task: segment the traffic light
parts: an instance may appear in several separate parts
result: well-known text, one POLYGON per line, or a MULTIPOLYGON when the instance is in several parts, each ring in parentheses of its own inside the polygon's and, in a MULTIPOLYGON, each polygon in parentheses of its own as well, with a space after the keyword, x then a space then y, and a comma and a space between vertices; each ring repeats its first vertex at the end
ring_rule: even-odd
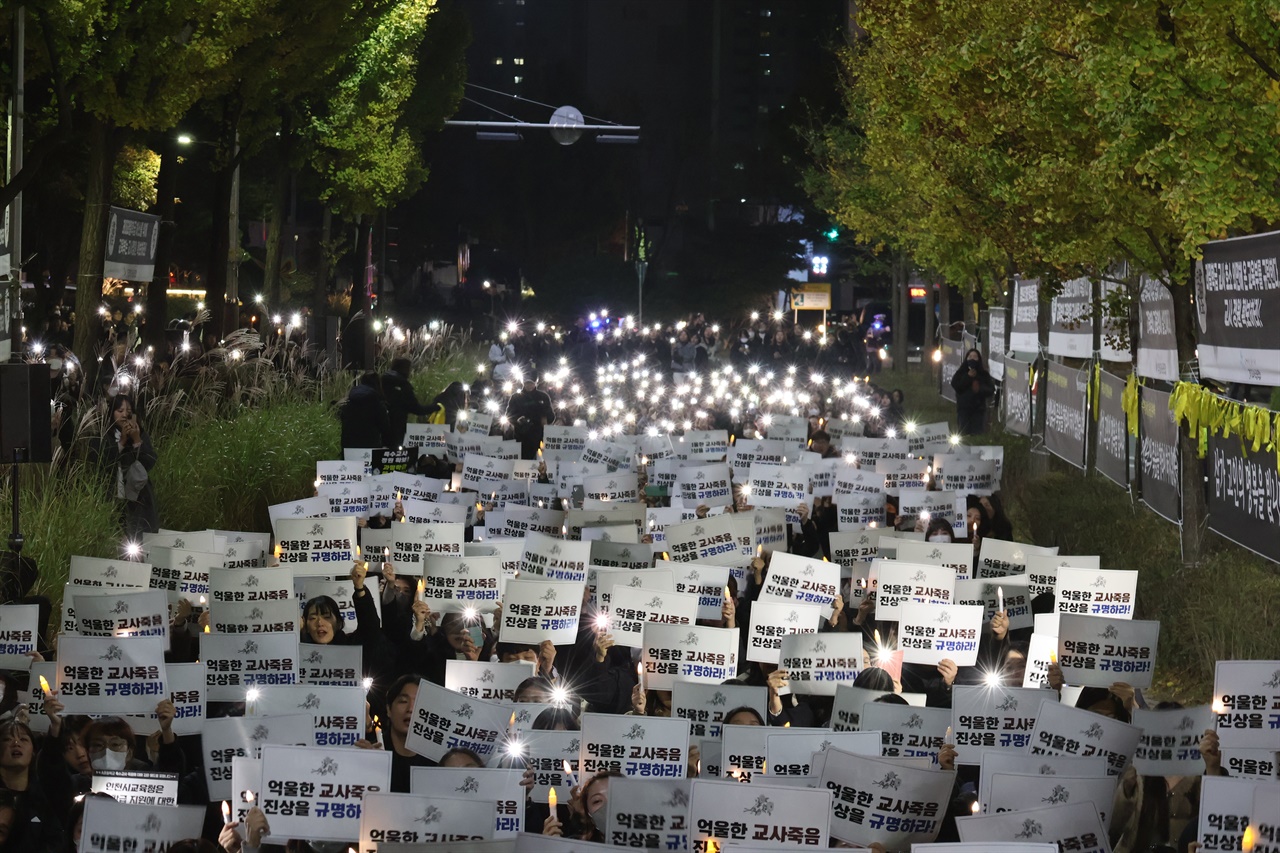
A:
POLYGON ((838 238, 840 233, 838 227, 832 226, 822 234, 828 242, 835 242, 838 238))

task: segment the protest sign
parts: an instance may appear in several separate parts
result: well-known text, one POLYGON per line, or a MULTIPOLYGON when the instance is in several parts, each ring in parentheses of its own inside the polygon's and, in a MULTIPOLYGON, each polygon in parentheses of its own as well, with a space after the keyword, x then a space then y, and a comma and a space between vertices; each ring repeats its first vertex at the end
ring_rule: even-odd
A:
POLYGON ((1025 573, 1028 555, 1038 554, 1048 556, 1057 555, 1058 547, 1043 547, 985 537, 980 540, 980 549, 975 577, 984 578, 996 578, 1025 573))
POLYGON ((1280 370, 1277 366, 1276 330, 1280 322, 1280 274, 1277 263, 1276 234, 1271 232, 1206 242, 1203 247, 1203 259, 1195 264, 1195 307, 1198 324, 1198 353, 1202 375, 1228 383, 1280 385, 1280 370))
POLYGON ((201 635, 200 654, 206 669, 207 698, 212 701, 244 701, 247 690, 272 685, 295 685, 297 678, 299 637, 297 633, 279 632, 247 636, 232 634, 205 634, 201 635))
POLYGON ((445 688, 469 696, 492 702, 513 702, 517 685, 536 674, 534 664, 529 661, 515 661, 507 663, 450 659, 445 661, 445 688))
POLYGON ((857 438, 846 438, 842 444, 847 457, 852 454, 854 463, 860 468, 874 472, 879 461, 896 460, 906 460, 909 455, 909 448, 907 439, 868 437, 859 437, 857 438))
POLYGON ((287 839, 296 838, 325 841, 359 842, 365 796, 389 791, 392 755, 387 751, 284 746, 267 744, 262 749, 262 780, 257 803, 267 818, 271 834, 264 839, 265 843, 284 844, 287 839))
POLYGON ((929 461, 918 459, 900 459, 888 460, 882 459, 877 462, 874 470, 877 476, 882 476, 884 480, 883 491, 889 495, 899 495, 902 491, 925 490, 928 475, 929 461))
POLYGON ((956 818, 957 832, 962 841, 973 844, 984 843, 984 849, 999 850, 999 846, 992 842, 1047 841, 1057 850, 1069 850, 1075 853, 1110 853, 1111 849, 1106 831, 1095 807, 1090 801, 1045 806, 1016 812, 996 813, 956 818))
POLYGON ((1044 593, 1056 594, 1058 569, 1064 567, 1082 568, 1097 571, 1100 567, 1100 557, 1081 555, 1054 555, 1026 554, 1025 559, 1025 571, 1029 592, 1033 598, 1044 593))
POLYGON ((469 609, 488 611, 497 606, 506 585, 501 558, 482 556, 450 556, 430 555, 425 558, 422 599, 436 612, 465 612, 469 609))
POLYGON ((729 684, 720 685, 676 680, 672 686, 671 713, 674 718, 686 720, 690 723, 690 734, 693 739, 719 738, 725 714, 729 711, 743 707, 750 707, 759 713, 761 719, 766 719, 767 701, 767 688, 729 684))
POLYGON ((178 778, 177 773, 165 773, 130 771, 109 771, 95 770, 91 778, 91 792, 95 794, 106 794, 118 802, 135 805, 158 806, 177 806, 178 778))
POLYGON ((822 608, 815 605, 800 605, 784 602, 758 601, 752 606, 746 651, 746 660, 777 664, 780 659, 782 640, 787 635, 797 633, 816 633, 822 616, 822 608))
POLYGON ((745 724, 722 725, 720 775, 742 783, 750 783, 758 775, 766 774, 769 727, 765 726, 745 724))
POLYGON ((1202 778, 1196 841, 1200 851, 1238 851, 1243 849, 1241 842, 1245 831, 1251 822, 1249 813, 1253 804, 1254 791, 1260 786, 1255 780, 1206 775, 1202 778))
POLYGON ((674 718, 644 717, 599 713, 584 713, 581 719, 579 765, 582 779, 588 779, 600 772, 610 771, 643 778, 684 778, 687 772, 690 724, 685 720, 674 718))
POLYGON ((765 767, 760 777, 783 778, 789 777, 816 779, 820 774, 826 755, 836 750, 857 755, 879 757, 881 748, 879 731, 855 731, 835 733, 827 729, 765 727, 765 767))
POLYGON ((1105 759, 1098 757, 1083 758, 1056 756, 1051 760, 1024 752, 1008 752, 992 749, 985 749, 980 752, 979 811, 985 813, 991 811, 988 797, 993 775, 999 773, 1053 777, 1060 775, 1075 777, 1102 777, 1114 780, 1107 772, 1105 759))
MULTIPOLYGON (((308 714, 287 714, 267 717, 226 716, 208 719, 201 734, 202 759, 209 800, 231 799, 242 790, 233 787, 235 758, 258 758, 262 747, 267 744, 311 746, 314 740, 312 717, 308 714)), ((252 790, 258 790, 256 781, 252 790)))
POLYGON ((533 532, 525 534, 521 572, 551 581, 567 581, 584 582, 590 559, 591 543, 557 538, 533 532))
POLYGON ((463 464, 461 485, 464 490, 480 492, 484 483, 491 480, 507 480, 511 478, 514 466, 511 460, 501 459, 474 453, 466 453, 463 458, 463 464))
POLYGON ((952 720, 954 742, 958 753, 957 764, 978 764, 983 749, 1022 752, 1028 747, 1043 703, 1057 704, 1056 695, 1050 692, 1023 688, 955 685, 953 689, 952 720))
POLYGON ((1241 436, 1222 437, 1211 433, 1208 439, 1208 457, 1206 466, 1209 478, 1208 501, 1209 527, 1226 538, 1275 562, 1280 562, 1280 538, 1275 535, 1280 513, 1275 496, 1280 495, 1280 461, 1277 457, 1277 451, 1246 444, 1241 436))
POLYGON ((355 560, 357 537, 357 526, 355 517, 336 518, 281 519, 275 524, 280 565, 292 568, 295 576, 324 576, 348 573, 355 560))
POLYGON ((952 543, 902 541, 898 543, 897 559, 903 562, 944 566, 954 569, 958 581, 968 580, 972 572, 973 558, 973 546, 965 542, 952 543))
POLYGON ((159 806, 123 803, 102 797, 89 797, 85 799, 78 853, 116 853, 127 850, 166 850, 179 840, 201 837, 205 810, 203 806, 159 806))
POLYGON ((828 846, 832 796, 827 790, 759 784, 745 790, 735 782, 698 779, 690 785, 690 853, 715 853, 727 842, 774 848, 802 846, 824 849, 828 846))
POLYGON ((903 663, 935 665, 948 659, 962 667, 975 665, 984 619, 984 607, 968 605, 940 605, 906 601, 899 608, 898 644, 903 651, 903 663))
POLYGON ((1078 371, 1050 361, 1044 377, 1047 384, 1046 391, 1044 440, 1047 451, 1078 468, 1084 468, 1086 433, 1085 429, 1087 392, 1089 371, 1088 367, 1078 371))
MULTIPOLYGON (((39 622, 39 604, 10 604, 0 606, 0 669, 25 671, 30 669, 33 661, 29 653, 36 652, 39 622)), ((157 595, 167 608, 167 602, 162 593, 143 593, 149 595, 157 595)))
POLYGON ((863 529, 843 530, 830 534, 831 553, 830 557, 833 562, 846 566, 859 562, 869 561, 877 556, 879 539, 883 529, 863 529))
POLYGON ((1109 828, 1117 779, 1113 776, 1072 776, 1062 772, 1054 775, 995 773, 989 779, 990 790, 986 797, 989 813, 1017 812, 1039 807, 1044 804, 1091 803, 1096 810, 1104 828, 1109 828))
POLYGON ((1255 788, 1251 812, 1252 824, 1255 828, 1253 853, 1280 853, 1280 786, 1272 785, 1260 785, 1255 788))
POLYGON ((237 603, 256 604, 278 602, 294 602, 292 570, 282 567, 268 568, 214 568, 209 571, 211 612, 216 611, 219 603, 237 603))
POLYGON ((586 445, 588 438, 588 430, 584 427, 564 425, 546 425, 543 430, 542 450, 548 458, 556 458, 575 459, 580 456, 586 445))
POLYGON ((709 506, 731 506, 733 502, 732 477, 730 467, 724 464, 682 466, 677 473, 673 495, 687 507, 709 506))
MULTIPOLYGON (((523 830, 525 794, 521 786, 522 771, 517 769, 422 767, 411 767, 410 789, 413 794, 427 797, 472 799, 493 804, 489 817, 494 824, 491 835, 495 838, 513 837, 523 830)), ((468 831, 479 831, 480 826, 467 824, 468 831)))
MULTIPOLYGON (((906 600, 943 605, 952 603, 956 582, 955 571, 945 566, 909 563, 880 558, 876 558, 872 563, 872 574, 877 595, 876 617, 881 620, 896 621, 901 618, 900 607, 906 600)), ((881 548, 885 544, 882 537, 881 548)))
POLYGON ((57 662, 47 661, 32 663, 29 672, 28 688, 19 693, 18 707, 25 707, 28 713, 29 725, 33 733, 46 734, 49 730, 49 718, 43 712, 43 706, 47 695, 41 686, 40 679, 43 675, 51 690, 55 687, 57 662))
POLYGON ((1010 351, 1029 353, 1038 352, 1039 279, 1025 279, 1017 276, 1013 283, 1013 315, 1009 318, 1008 347, 1010 351))
POLYGON ((542 507, 530 507, 510 506, 505 509, 506 513, 501 535, 505 537, 523 537, 530 533, 537 533, 549 536, 558 536, 565 524, 565 513, 560 510, 542 507))
POLYGON ((324 517, 328 514, 329 506, 327 499, 318 496, 295 501, 272 505, 267 508, 273 532, 278 540, 280 536, 279 522, 286 520, 300 520, 324 517))
POLYGON ((728 432, 724 430, 687 430, 673 446, 678 457, 701 462, 713 462, 724 458, 728 451, 728 432))
POLYGON ((724 591, 727 586, 730 571, 728 567, 689 563, 678 563, 663 561, 660 565, 671 568, 675 592, 698 595, 699 599, 698 619, 720 620, 724 599, 724 591))
POLYGON ((1215 716, 1214 730, 1218 732, 1222 748, 1276 748, 1275 732, 1280 726, 1280 661, 1218 661, 1216 665, 1212 709, 1215 716))
POLYGON ((963 495, 989 495, 1000 488, 1000 480, 997 470, 998 466, 995 461, 954 455, 934 456, 934 478, 940 489, 963 495))
MULTIPOLYGON (((830 724, 833 731, 855 731, 860 729, 861 714, 865 704, 885 695, 889 691, 878 691, 844 685, 840 685, 837 689, 831 713, 830 724)), ((912 707, 923 707, 925 703, 925 694, 900 694, 912 707)))
POLYGON ((672 560, 678 562, 700 562, 715 565, 736 565, 741 561, 741 555, 735 537, 734 517, 731 513, 719 516, 671 524, 665 528, 667 550, 672 560))
POLYGON ((1135 605, 1138 572, 1125 570, 1095 570, 1061 566, 1057 573, 1056 596, 1058 613, 1111 617, 1119 619, 1132 619, 1135 605))
MULTIPOLYGON (((297 596, 299 615, 304 616, 301 612, 307 603, 318 597, 329 596, 338 606, 340 615, 343 621, 343 631, 349 635, 355 634, 359 626, 358 614, 355 608, 354 589, 352 582, 348 579, 332 580, 308 577, 297 581, 294 588, 300 590, 297 596)), ((382 597, 377 594, 370 594, 368 598, 381 619, 382 597)), ((374 582, 369 580, 369 587, 373 587, 374 582)))
POLYGON ((148 714, 169 694, 164 656, 166 644, 162 638, 134 636, 107 639, 64 635, 59 641, 56 686, 66 714, 148 714))
POLYGON ((1117 681, 1123 681, 1138 689, 1149 688, 1152 684, 1155 660, 1160 630, 1160 621, 1145 621, 1108 617, 1085 616, 1062 612, 1059 617, 1058 660, 1066 682, 1078 686, 1108 687, 1117 681))
POLYGON ((246 702, 247 716, 271 717, 311 712, 312 716, 313 744, 318 747, 353 746, 365 735, 365 691, 363 687, 300 685, 286 685, 259 689, 254 697, 246 702))
POLYGON ((1000 359, 1000 364, 1004 377, 1001 387, 1003 399, 1005 429, 1019 435, 1030 436, 1032 427, 1032 398, 1030 384, 1031 363, 1009 356, 1000 359))
POLYGON ((954 600, 957 605, 978 605, 983 608, 984 622, 989 621, 1002 605, 1009 620, 1009 630, 1014 630, 1033 627, 1034 621, 1031 605, 1032 596, 1027 585, 1027 575, 1019 575, 996 579, 957 580, 954 600))
POLYGON ((645 569, 654 567, 655 559, 652 545, 645 543, 617 542, 594 540, 590 542, 591 565, 596 566, 630 569, 645 569))
POLYGON ((536 803, 547 803, 549 791, 555 787, 558 800, 563 803, 569 803, 571 790, 576 784, 573 777, 564 770, 566 762, 573 774, 577 774, 581 739, 579 731, 530 730, 521 734, 520 738, 507 744, 507 754, 523 756, 528 770, 534 774, 534 786, 529 792, 530 799, 536 803))
POLYGON ((1029 642, 1022 686, 1026 688, 1048 688, 1048 668, 1050 664, 1057 655, 1057 636, 1053 635, 1034 632, 1029 642))
POLYGON ((393 473, 388 480, 395 490, 396 501, 403 501, 407 505, 410 500, 432 504, 438 500, 440 495, 446 491, 449 485, 447 480, 412 475, 407 473, 393 473))
POLYGON ((798 465, 766 465, 757 463, 751 467, 748 483, 750 490, 750 503, 755 506, 793 508, 799 505, 811 503, 811 487, 808 468, 798 465))
POLYGON ((584 583, 514 579, 507 582, 500 633, 505 642, 538 644, 548 639, 554 644, 572 644, 576 639, 583 598, 584 583))
POLYGON ((1055 843, 987 842, 969 844, 952 842, 935 844, 917 844, 912 846, 913 853, 1059 853, 1059 846, 1055 843))
POLYGON ((412 751, 438 762, 445 753, 454 748, 470 749, 487 762, 496 752, 506 732, 511 710, 504 704, 489 702, 464 695, 422 680, 413 709, 406 745, 412 751))
POLYGON ((949 422, 943 421, 926 424, 908 424, 906 428, 909 454, 913 456, 922 456, 937 451, 945 451, 951 444, 952 431, 949 422))
POLYGON ((358 483, 321 484, 317 489, 317 496, 328 501, 328 515, 332 517, 345 517, 366 518, 370 515, 371 499, 371 491, 369 483, 362 482, 358 483))
POLYGON ((1129 486, 1129 452, 1130 438, 1127 428, 1127 417, 1123 407, 1125 380, 1106 371, 1101 371, 1099 381, 1095 387, 1099 402, 1097 409, 1096 469, 1105 477, 1126 490, 1129 486))
POLYGON ((648 622, 673 626, 686 626, 695 624, 698 614, 699 598, 696 594, 654 591, 642 588, 614 585, 608 611, 609 629, 617 646, 642 648, 644 627, 648 622))
POLYGON ((818 605, 828 609, 839 592, 840 584, 839 565, 825 560, 807 558, 789 553, 775 552, 770 560, 766 579, 759 595, 759 601, 775 601, 818 605))
POLYGON ((330 485, 360 483, 364 481, 365 476, 364 467, 360 463, 343 460, 317 460, 315 464, 317 487, 330 485))
POLYGON ((791 691, 800 694, 834 696, 839 685, 852 685, 862 665, 863 636, 859 633, 791 633, 782 638, 779 653, 779 668, 787 671, 791 691))
POLYGON ((1179 446, 1179 427, 1169 406, 1171 395, 1143 385, 1139 390, 1140 398, 1139 413, 1138 474, 1143 503, 1167 520, 1177 524, 1181 518, 1181 466, 1179 446))
POLYGON ((1272 749, 1251 749, 1221 748, 1222 764, 1231 776, 1269 782, 1280 778, 1280 753, 1272 749))
POLYGON ((75 555, 71 557, 68 581, 72 586, 149 588, 151 573, 151 564, 113 559, 94 558, 75 555))
POLYGON ((706 683, 718 684, 733 678, 738 670, 739 628, 732 629, 698 626, 679 626, 645 623, 641 661, 644 671, 642 683, 649 690, 669 690, 677 679, 706 683))
POLYGON ((625 473, 616 473, 585 477, 583 481, 584 499, 588 501, 615 502, 634 502, 639 500, 638 476, 634 473, 625 473))
MULTIPOLYGON (((674 592, 673 571, 667 568, 627 570, 589 567, 587 577, 587 588, 598 611, 598 625, 603 628, 608 622, 614 588, 619 587, 666 592, 674 592)), ((663 562, 665 566, 682 565, 669 563, 663 562)))
MULTIPOLYGON (((202 662, 189 663, 166 663, 166 685, 175 708, 172 729, 175 734, 181 736, 201 734, 206 718, 205 685, 205 671, 202 662)), ((125 718, 136 735, 149 736, 159 730, 158 718, 154 709, 146 716, 129 716, 125 718)))
POLYGON ((1042 703, 1028 749, 1033 755, 1089 757, 1099 755, 1106 759, 1109 774, 1119 776, 1128 765, 1142 737, 1142 731, 1136 726, 1050 700, 1042 703))
POLYGON ((362 656, 363 648, 359 645, 300 643, 298 649, 298 683, 308 685, 351 687, 361 686, 363 678, 362 656))
POLYGON ((614 780, 610 783, 604 839, 605 843, 617 846, 675 850, 683 850, 688 848, 689 780, 651 780, 627 778, 614 780))
POLYGON ((1198 744, 1204 732, 1212 728, 1213 718, 1211 707, 1206 705, 1189 708, 1176 708, 1165 710, 1133 709, 1132 723, 1143 731, 1133 757, 1134 767, 1140 776, 1180 776, 1201 774, 1205 768, 1198 744))
MULTIPOLYGON (((99 595, 100 590, 95 590, 93 595, 75 595, 75 607, 77 630, 81 635, 100 637, 154 636, 168 642, 169 626, 169 605, 166 593, 159 590, 137 591, 119 589, 112 595, 99 595)), ((5 630, 4 611, 0 611, 0 631, 5 630)))
POLYGON ((899 850, 916 843, 926 843, 935 840, 942 827, 956 772, 915 768, 886 760, 863 757, 837 750, 829 752, 819 783, 832 794, 831 833, 840 840, 864 846, 879 842, 888 849, 899 850))
POLYGON ((945 740, 946 732, 951 723, 951 710, 944 708, 920 708, 893 703, 873 701, 865 702, 861 710, 860 727, 867 732, 878 732, 880 739, 880 755, 887 758, 927 758, 931 767, 938 767, 938 755, 945 740))
POLYGON ((375 565, 384 560, 391 562, 400 573, 421 574, 427 558, 435 556, 462 556, 465 537, 465 524, 444 519, 450 508, 438 504, 432 506, 431 512, 440 511, 440 520, 417 521, 412 518, 405 522, 392 524, 384 530, 365 529, 362 533, 362 542, 365 549, 364 557, 375 565))

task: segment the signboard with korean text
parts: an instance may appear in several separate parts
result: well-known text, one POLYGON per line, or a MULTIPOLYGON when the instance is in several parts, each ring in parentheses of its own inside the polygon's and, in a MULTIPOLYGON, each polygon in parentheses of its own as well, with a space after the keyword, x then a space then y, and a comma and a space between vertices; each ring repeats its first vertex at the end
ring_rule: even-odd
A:
POLYGON ((719 628, 700 626, 674 626, 655 623, 645 623, 641 661, 644 669, 644 685, 649 690, 669 690, 677 679, 707 683, 718 684, 733 678, 738 671, 739 628, 719 628))
POLYGON ((85 801, 78 853, 116 853, 128 850, 165 850, 182 839, 197 838, 201 835, 205 809, 201 806, 158 806, 122 803, 103 797, 87 797, 85 801))
POLYGON ((1029 747, 1031 754, 1045 756, 1070 756, 1089 757, 1098 755, 1106 759, 1109 774, 1119 776, 1129 764, 1142 736, 1142 731, 1136 726, 1098 715, 1087 710, 1071 707, 1059 702, 1047 701, 1041 706, 1029 747))
POLYGON ((927 758, 931 767, 938 767, 938 755, 945 741, 947 731, 951 726, 951 710, 946 708, 921 708, 893 703, 869 701, 862 706, 860 724, 866 732, 879 732, 881 744, 880 755, 887 758, 927 758))
POLYGON ((1134 767, 1140 776, 1173 776, 1198 775, 1205 770, 1199 746, 1203 733, 1213 727, 1213 715, 1210 705, 1189 708, 1176 708, 1165 710, 1134 709, 1132 713, 1133 721, 1143 732, 1133 758, 1134 767))
POLYGON ((1097 617, 1063 613, 1059 617, 1058 662, 1067 683, 1078 686, 1108 687, 1118 680, 1139 689, 1151 688, 1160 630, 1160 621, 1144 621, 1110 617, 1097 617))
POLYGON ((778 848, 802 846, 823 849, 828 848, 832 795, 827 790, 757 784, 745 789, 736 782, 698 779, 690 785, 690 853, 714 853, 727 843, 778 848))
POLYGON ((743 707, 751 707, 760 714, 761 719, 766 719, 767 699, 767 688, 729 684, 710 684, 681 680, 674 681, 672 690, 671 711, 673 717, 690 722, 691 739, 720 738, 724 716, 727 712, 743 707))
POLYGON ((1223 748, 1259 749, 1276 747, 1276 731, 1280 726, 1280 661, 1220 661, 1216 662, 1213 699, 1214 725, 1223 748))
POLYGON ((839 685, 852 685, 862 666, 863 638, 860 632, 850 633, 791 633, 782 638, 779 654, 779 667, 787 671, 791 690, 798 694, 834 696, 839 685))
POLYGON ((455 692, 423 680, 420 685, 412 714, 406 745, 412 751, 438 762, 445 753, 454 748, 470 749, 486 761, 495 755, 506 733, 511 713, 509 705, 485 701, 455 692))
POLYGON ((262 779, 257 803, 266 816, 271 834, 263 839, 266 843, 284 844, 290 838, 357 843, 360 838, 361 819, 365 795, 389 791, 392 755, 389 751, 265 745, 262 750, 262 779))
POLYGON ((572 644, 576 639, 583 598, 584 583, 513 579, 507 582, 500 634, 505 642, 538 644, 548 639, 554 644, 572 644))
POLYGON ((1063 566, 1058 568, 1056 591, 1058 613, 1109 617, 1119 619, 1132 619, 1135 605, 1138 572, 1129 570, 1095 570, 1063 566))
POLYGON ((962 841, 972 844, 981 844, 984 850, 998 851, 1002 849, 997 842, 1048 841, 1054 850, 1069 850, 1075 853, 1112 853, 1108 837, 1097 810, 1091 802, 1080 802, 1045 806, 1016 812, 994 813, 956 818, 957 832, 962 841))
POLYGON ((888 849, 899 850, 914 844, 934 841, 942 828, 955 778, 955 771, 920 769, 885 760, 868 758, 834 750, 829 752, 820 781, 821 787, 830 790, 832 797, 831 832, 840 840, 864 846, 879 842, 888 849))
POLYGON ((940 605, 906 601, 899 607, 898 643, 903 652, 903 663, 936 665, 943 660, 951 660, 960 667, 975 666, 984 618, 984 607, 969 605, 940 605))
POLYGON ((65 714, 148 714, 169 694, 164 655, 167 643, 160 637, 132 637, 104 638, 64 636, 59 640, 56 685, 65 714))
POLYGON ((634 777, 682 779, 688 773, 690 724, 682 719, 596 713, 584 713, 581 718, 579 765, 582 780, 589 779, 597 773, 611 771, 634 777))
POLYGON ((535 665, 529 661, 515 661, 507 663, 450 659, 445 661, 445 688, 469 696, 492 702, 514 702, 515 692, 520 683, 534 675, 535 665))
MULTIPOLYGON (((454 799, 476 800, 494 805, 491 815, 494 825, 492 833, 493 838, 514 838, 523 828, 525 794, 521 784, 522 771, 518 769, 488 768, 471 768, 421 767, 415 766, 410 769, 410 786, 412 794, 430 797, 449 798, 450 808, 454 799)), ((464 825, 471 832, 478 830, 477 826, 469 823, 464 825)))
POLYGON ((784 602, 758 601, 752 606, 746 653, 746 660, 777 664, 780 659, 782 640, 787 635, 797 633, 816 633, 823 615, 821 607, 814 605, 800 605, 784 602))
POLYGON ((212 701, 244 701, 247 690, 275 685, 291 685, 297 682, 299 635, 295 633, 282 632, 247 635, 233 634, 202 634, 200 640, 200 654, 206 669, 206 683, 208 699, 212 701))
POLYGON ((956 685, 953 689, 952 720, 954 743, 958 753, 957 764, 979 764, 983 750, 996 749, 1007 752, 1024 752, 1030 744, 1043 703, 1057 704, 1056 695, 1048 691, 1022 688, 956 685))

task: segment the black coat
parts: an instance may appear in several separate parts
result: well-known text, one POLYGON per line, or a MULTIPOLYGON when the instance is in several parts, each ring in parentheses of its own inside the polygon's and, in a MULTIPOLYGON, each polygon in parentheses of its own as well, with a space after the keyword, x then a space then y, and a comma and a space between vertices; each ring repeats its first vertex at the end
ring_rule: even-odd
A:
POLYGON ((375 389, 365 385, 356 385, 349 393, 340 410, 342 448, 372 448, 396 446, 392 434, 387 406, 375 389))
POLYGON ((434 407, 419 402, 408 378, 393 372, 388 372, 381 378, 390 427, 390 441, 387 446, 394 447, 403 445, 403 441, 409 416, 427 416, 434 407))
MULTIPOLYGON (((159 459, 150 441, 149 433, 144 429, 140 429, 140 445, 120 449, 119 444, 120 430, 114 427, 104 437, 95 440, 91 446, 91 459, 100 465, 109 482, 107 486, 112 497, 117 497, 118 477, 126 474, 135 462, 140 463, 149 474, 159 459)), ((132 540, 137 541, 144 532, 159 532, 159 525, 155 493, 149 478, 135 500, 122 499, 125 533, 132 540)))

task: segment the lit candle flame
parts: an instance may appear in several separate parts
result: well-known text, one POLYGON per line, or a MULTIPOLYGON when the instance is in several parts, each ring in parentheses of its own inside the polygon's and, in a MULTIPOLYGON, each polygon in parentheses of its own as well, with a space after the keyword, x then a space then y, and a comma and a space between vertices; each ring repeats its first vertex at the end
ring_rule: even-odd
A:
POLYGON ((254 803, 256 798, 254 792, 251 790, 246 789, 243 795, 245 802, 250 803, 254 803))
POLYGON ((1241 846, 1242 853, 1251 853, 1254 849, 1256 842, 1256 833, 1254 825, 1250 825, 1246 828, 1242 837, 1241 846))
POLYGON ((50 686, 45 676, 41 675, 39 678, 39 683, 43 694, 47 696, 51 694, 50 686))
POLYGON ((221 810, 224 824, 230 823, 231 811, 230 805, 228 801, 223 801, 221 805, 221 810))
POLYGON ((553 786, 549 791, 548 798, 548 802, 551 812, 554 814, 557 808, 558 799, 556 790, 553 786))

